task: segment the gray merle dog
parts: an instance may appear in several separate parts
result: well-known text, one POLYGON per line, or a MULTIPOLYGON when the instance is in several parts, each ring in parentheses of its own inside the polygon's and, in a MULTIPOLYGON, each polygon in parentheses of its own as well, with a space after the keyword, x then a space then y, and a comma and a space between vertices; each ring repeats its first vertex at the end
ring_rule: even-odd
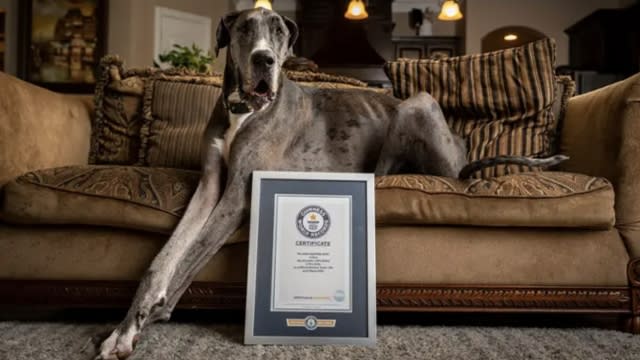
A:
POLYGON ((142 279, 130 309, 124 320, 101 345, 97 359, 121 359, 129 357, 142 329, 155 321, 168 320, 176 304, 196 274, 249 216, 251 174, 255 170, 319 171, 330 172, 374 172, 379 175, 404 171, 451 177, 465 176, 484 166, 497 163, 518 163, 530 165, 552 165, 564 159, 560 157, 542 159, 520 158, 499 158, 467 165, 466 149, 462 140, 451 132, 437 102, 425 92, 404 101, 368 90, 317 89, 297 85, 283 75, 281 69, 298 35, 296 23, 265 8, 227 14, 217 28, 217 48, 228 47, 222 95, 216 106, 204 138, 202 153, 202 174, 199 184, 183 217, 170 239, 156 257, 142 279), (251 110, 247 113, 235 114, 229 99, 237 98, 251 110))

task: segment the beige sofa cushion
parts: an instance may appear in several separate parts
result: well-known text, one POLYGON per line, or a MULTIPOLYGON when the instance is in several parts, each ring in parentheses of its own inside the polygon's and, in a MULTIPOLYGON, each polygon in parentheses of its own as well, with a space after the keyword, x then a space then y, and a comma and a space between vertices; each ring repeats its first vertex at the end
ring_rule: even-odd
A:
MULTIPOLYGON (((616 230, 601 231, 544 229, 507 229, 464 227, 379 227, 376 233, 377 282, 432 285, 453 284, 463 285, 580 286, 627 286, 626 266, 628 257, 624 244, 616 230)), ((144 232, 96 227, 60 226, 39 226, 30 228, 0 224, 0 279, 97 280, 139 280, 155 256, 168 236, 144 232)), ((246 282, 247 244, 243 242, 224 246, 199 273, 195 281, 246 282)), ((238 238, 246 241, 246 232, 238 238)))
POLYGON ((483 180, 459 180, 432 176, 416 175, 397 175, 378 178, 376 182, 377 224, 421 224, 491 226, 549 227, 607 229, 613 226, 615 217, 614 208, 614 192, 610 183, 605 179, 570 173, 552 172, 538 172, 517 174, 483 180))
MULTIPOLYGON (((513 175, 486 180, 461 180, 419 175, 398 175, 376 178, 376 217, 378 225, 448 225, 550 227, 608 229, 613 225, 613 190, 607 180, 577 174, 545 172, 513 175)), ((2 213, 4 220, 14 223, 31 224, 67 224, 102 225, 164 233, 171 233, 184 211, 198 183, 199 173, 195 171, 163 168, 112 166, 78 166, 43 170, 29 173, 6 185, 2 213)))
POLYGON ((4 220, 15 223, 34 224, 68 224, 101 225, 163 233, 170 233, 176 225, 197 185, 199 173, 194 171, 159 168, 116 166, 95 166, 63 167, 32 172, 22 176, 5 186, 5 195, 2 213, 4 220))

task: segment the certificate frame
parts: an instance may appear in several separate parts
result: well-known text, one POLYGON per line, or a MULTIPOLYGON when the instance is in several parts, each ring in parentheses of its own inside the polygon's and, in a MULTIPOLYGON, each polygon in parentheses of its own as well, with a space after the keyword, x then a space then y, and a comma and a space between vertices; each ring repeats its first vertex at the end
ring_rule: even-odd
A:
MULTIPOLYGON (((339 344, 374 345, 376 340, 375 208, 374 189, 374 175, 358 173, 290 172, 254 171, 252 184, 251 217, 247 282, 245 330, 245 344, 339 344), (283 242, 276 232, 280 227, 277 211, 283 206, 298 210, 293 203, 278 203, 278 197, 286 200, 307 197, 317 198, 322 197, 335 202, 336 209, 345 208, 348 201, 349 220, 344 220, 344 215, 337 218, 335 224, 348 224, 349 242, 348 264, 350 288, 344 289, 349 303, 349 310, 342 309, 330 310, 320 305, 306 305, 301 308, 274 307, 274 292, 276 261, 281 254, 275 250, 277 244, 283 242)), ((347 266, 339 267, 342 275, 347 266)), ((336 225, 335 230, 345 227, 336 225)), ((336 212, 329 210, 327 216, 336 212)), ((342 244, 334 246, 347 246, 342 244)))

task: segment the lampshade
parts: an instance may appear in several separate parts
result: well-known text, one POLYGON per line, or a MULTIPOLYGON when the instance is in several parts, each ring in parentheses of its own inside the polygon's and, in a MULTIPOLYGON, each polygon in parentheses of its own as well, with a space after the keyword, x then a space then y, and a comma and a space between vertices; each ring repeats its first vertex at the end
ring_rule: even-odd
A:
POLYGON ((459 4, 454 0, 448 0, 443 3, 440 14, 438 16, 438 20, 451 21, 458 20, 463 18, 463 15, 460 10, 459 4))
POLYGON ((362 20, 368 18, 368 13, 367 13, 365 5, 362 0, 351 0, 348 6, 348 8, 344 16, 348 19, 353 20, 362 20))
POLYGON ((270 10, 272 10, 271 0, 256 0, 255 3, 254 8, 258 8, 261 7, 270 10))

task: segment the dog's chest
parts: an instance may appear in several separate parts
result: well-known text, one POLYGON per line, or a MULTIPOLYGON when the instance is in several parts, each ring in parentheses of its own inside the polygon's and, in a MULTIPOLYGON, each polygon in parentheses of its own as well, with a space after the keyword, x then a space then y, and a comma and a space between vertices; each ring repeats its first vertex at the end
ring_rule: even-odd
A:
POLYGON ((228 113, 229 121, 229 128, 225 131, 222 147, 222 154, 224 161, 228 164, 231 146, 238 132, 246 122, 246 121, 252 113, 252 112, 237 114, 230 112, 228 113))

